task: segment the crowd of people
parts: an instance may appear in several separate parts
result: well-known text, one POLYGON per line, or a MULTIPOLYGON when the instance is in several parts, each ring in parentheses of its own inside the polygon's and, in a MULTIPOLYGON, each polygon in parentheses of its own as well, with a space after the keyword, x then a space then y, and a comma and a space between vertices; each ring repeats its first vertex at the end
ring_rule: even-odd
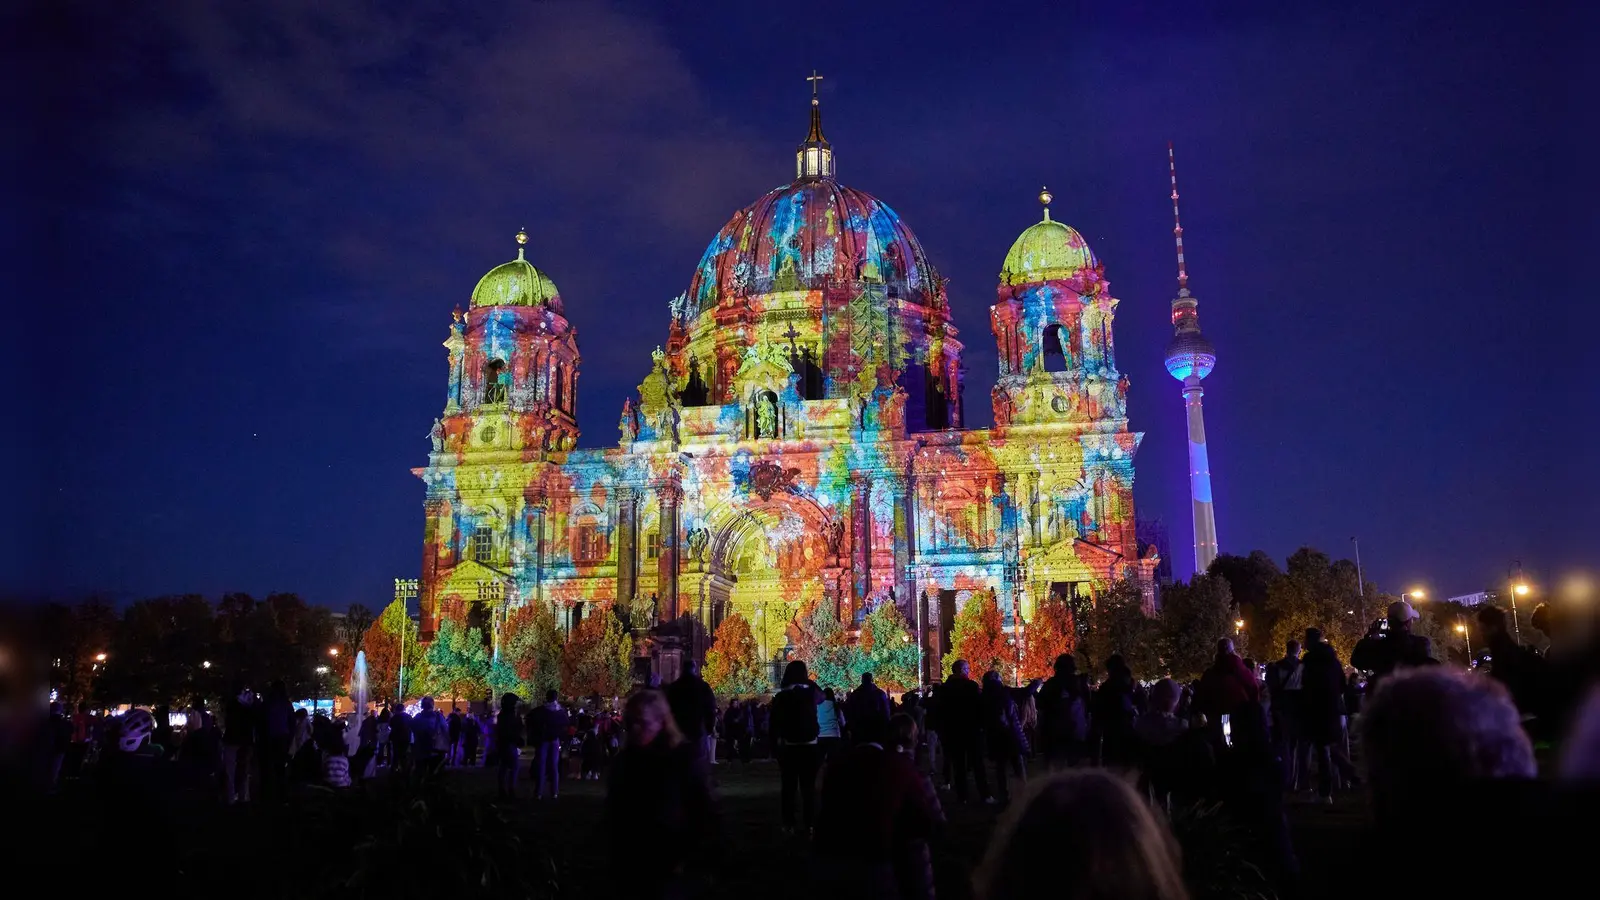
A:
POLYGON ((1217 809, 1238 829, 1237 853, 1261 879, 1260 893, 1291 897, 1301 893, 1301 868, 1286 809, 1292 800, 1315 807, 1364 789, 1370 817, 1363 847, 1344 870, 1367 895, 1435 894, 1448 883, 1488 884, 1509 870, 1526 884, 1567 874, 1583 857, 1561 851, 1561 840, 1594 837, 1592 781, 1600 776, 1600 694, 1587 694, 1599 671, 1594 653, 1546 616, 1551 653, 1529 651, 1509 633, 1498 609, 1478 613, 1490 652, 1484 666, 1466 672, 1438 665, 1409 605, 1399 601, 1344 662, 1317 627, 1288 642, 1283 656, 1262 666, 1239 655, 1231 638, 1220 638, 1213 663, 1193 683, 1141 678, 1116 654, 1090 674, 1071 653, 1057 658, 1052 677, 1017 686, 958 660, 940 684, 893 698, 867 674, 844 696, 815 684, 804 661, 791 661, 771 698, 720 702, 692 662, 665 688, 653 683, 626 697, 619 714, 605 703, 567 704, 553 691, 532 704, 513 694, 445 710, 426 697, 415 711, 384 706, 355 726, 295 708, 278 682, 261 695, 242 686, 222 704, 220 719, 198 698, 177 718, 164 709, 108 717, 50 712, 46 779, 97 771, 108 785, 147 783, 154 765, 212 777, 224 803, 281 804, 297 779, 341 788, 387 771, 434 773, 460 767, 493 768, 501 800, 515 799, 525 776, 536 799, 556 800, 564 779, 606 780, 604 822, 616 864, 609 875, 618 897, 713 896, 723 829, 711 766, 770 756, 776 763, 782 838, 810 848, 813 896, 926 898, 975 894, 989 900, 1042 896, 1187 898, 1185 861, 1169 821, 1180 810, 1217 809), (945 808, 968 803, 1005 808, 982 863, 969 873, 950 849, 945 808), (1464 839, 1457 827, 1486 821, 1501 852, 1457 871, 1420 864, 1464 839))

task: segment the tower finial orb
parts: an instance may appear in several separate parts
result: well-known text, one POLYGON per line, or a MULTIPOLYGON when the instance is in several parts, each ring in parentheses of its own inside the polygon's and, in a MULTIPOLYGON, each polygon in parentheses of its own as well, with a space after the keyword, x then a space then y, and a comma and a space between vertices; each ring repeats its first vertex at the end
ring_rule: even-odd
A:
POLYGON ((1038 196, 1039 202, 1044 206, 1044 220, 1049 222, 1050 218, 1049 207, 1053 199, 1053 195, 1047 188, 1042 186, 1038 196))
POLYGON ((520 228, 515 237, 516 242, 518 245, 518 260, 524 259, 525 248, 528 238, 525 228, 520 228))

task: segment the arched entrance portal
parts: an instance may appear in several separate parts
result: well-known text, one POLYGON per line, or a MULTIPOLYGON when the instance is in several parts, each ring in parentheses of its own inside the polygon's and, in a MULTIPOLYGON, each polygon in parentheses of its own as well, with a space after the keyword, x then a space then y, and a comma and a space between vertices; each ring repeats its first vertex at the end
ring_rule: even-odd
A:
POLYGON ((725 615, 736 612, 749 622, 760 654, 776 672, 781 669, 789 641, 789 626, 803 605, 825 595, 826 545, 820 529, 803 512, 777 501, 743 508, 715 533, 708 564, 713 631, 725 615))

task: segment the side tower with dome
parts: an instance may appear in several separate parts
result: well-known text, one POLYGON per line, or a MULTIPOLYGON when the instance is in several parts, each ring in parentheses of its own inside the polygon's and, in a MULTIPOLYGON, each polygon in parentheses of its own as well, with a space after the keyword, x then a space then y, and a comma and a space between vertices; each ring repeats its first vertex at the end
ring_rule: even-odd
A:
POLYGON ((522 258, 492 271, 474 292, 473 309, 451 331, 451 394, 424 477, 429 503, 421 594, 426 634, 444 608, 494 624, 522 603, 547 604, 569 628, 590 615, 615 615, 639 638, 638 672, 674 679, 685 657, 703 657, 712 631, 731 612, 749 620, 761 655, 777 672, 792 655, 802 612, 825 604, 849 627, 881 603, 895 603, 916 634, 924 681, 939 679, 955 616, 971 598, 994 596, 1010 629, 1021 636, 1039 598, 1053 592, 1083 602, 1118 578, 1152 584, 1153 557, 1141 553, 1133 533, 1132 460, 1140 436, 1126 430, 1126 379, 1116 371, 1110 333, 1115 305, 1099 264, 1079 233, 1049 217, 1026 230, 1006 257, 990 322, 1001 353, 993 429, 964 430, 962 349, 944 282, 914 234, 885 202, 837 182, 837 160, 813 93, 809 133, 796 149, 794 178, 734 214, 710 242, 684 291, 671 300, 665 340, 651 352, 638 391, 622 400, 615 446, 576 450, 573 393, 579 355, 552 284, 522 258))

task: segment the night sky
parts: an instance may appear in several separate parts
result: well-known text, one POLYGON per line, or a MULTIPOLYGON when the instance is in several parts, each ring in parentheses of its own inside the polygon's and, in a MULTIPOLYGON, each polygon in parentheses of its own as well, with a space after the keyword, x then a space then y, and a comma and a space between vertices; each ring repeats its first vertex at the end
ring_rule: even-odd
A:
POLYGON ((669 298, 685 289, 705 245, 734 211, 792 177, 793 147, 805 134, 809 71, 821 71, 824 120, 843 181, 892 205, 945 276, 966 349, 968 426, 988 425, 996 356, 987 321, 1000 263, 1016 234, 1039 218, 1039 186, 1055 192, 1054 215, 1086 235, 1120 299, 1115 335, 1119 367, 1130 376, 1139 515, 1167 522, 1177 576, 1192 569, 1181 391, 1161 367, 1175 278, 1165 145, 1176 142, 1191 284, 1219 360, 1205 399, 1221 550, 1286 555, 1305 543, 1345 556, 1357 534, 1369 578, 1396 592, 1421 583, 1439 596, 1501 585, 1513 558, 1543 585, 1595 561, 1600 547, 1600 409, 1594 329, 1577 315, 1596 280, 1576 262, 1596 253, 1591 127, 1594 19, 1487 4, 1342 3, 1326 14, 1275 2, 1208 14, 1201 4, 693 4, 428 3, 54 3, 38 4, 7 28, 8 165, 7 362, 24 394, 0 457, 23 510, 0 558, 0 590, 25 597, 293 590, 320 604, 384 603, 394 578, 418 575, 427 430, 445 401, 447 325, 482 273, 515 255, 514 232, 526 225, 529 257, 555 280, 579 334, 581 446, 614 445, 619 408, 667 336, 669 298))

